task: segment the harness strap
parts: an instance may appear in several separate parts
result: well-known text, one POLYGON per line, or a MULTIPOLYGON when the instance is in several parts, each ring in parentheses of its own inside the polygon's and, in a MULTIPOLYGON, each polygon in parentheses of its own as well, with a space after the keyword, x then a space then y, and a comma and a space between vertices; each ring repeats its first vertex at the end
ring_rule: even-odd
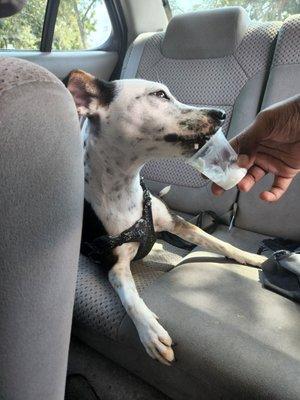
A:
POLYGON ((129 228, 118 235, 103 235, 94 239, 89 243, 85 243, 85 247, 87 248, 87 256, 91 258, 99 258, 102 254, 106 254, 112 251, 116 247, 120 246, 125 243, 134 242, 139 242, 139 248, 134 260, 140 259, 146 256, 151 250, 157 238, 154 229, 150 193, 145 184, 142 177, 140 183, 143 190, 143 210, 142 217, 129 228))

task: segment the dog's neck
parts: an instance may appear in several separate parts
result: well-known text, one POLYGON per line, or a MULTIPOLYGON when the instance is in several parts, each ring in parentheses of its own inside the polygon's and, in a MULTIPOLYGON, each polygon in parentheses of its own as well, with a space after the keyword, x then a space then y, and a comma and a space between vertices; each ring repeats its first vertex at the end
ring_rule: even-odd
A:
POLYGON ((94 200, 92 205, 96 213, 103 223, 109 234, 118 234, 129 227, 142 216, 143 202, 143 191, 140 182, 140 171, 143 165, 143 161, 139 159, 137 155, 133 154, 128 154, 125 147, 119 144, 115 145, 105 137, 98 137, 95 141, 92 137, 89 141, 87 148, 87 161, 90 172, 90 179, 89 184, 90 198, 94 200))

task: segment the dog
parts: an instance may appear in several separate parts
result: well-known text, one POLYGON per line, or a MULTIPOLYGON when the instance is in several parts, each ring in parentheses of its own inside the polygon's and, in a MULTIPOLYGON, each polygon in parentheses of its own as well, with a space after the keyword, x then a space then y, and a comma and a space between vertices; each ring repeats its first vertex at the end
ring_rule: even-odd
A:
MULTIPOLYGON (((167 87, 160 83, 136 79, 122 80, 107 82, 100 80, 81 70, 73 70, 64 81, 74 99, 78 114, 88 118, 89 133, 85 148, 85 199, 110 236, 115 238, 140 220, 144 212, 145 192, 140 183, 140 171, 145 162, 155 159, 177 157, 189 157, 195 153, 195 147, 201 148, 224 122, 225 114, 222 110, 212 109, 204 109, 185 105, 176 100, 167 87)), ((171 337, 158 321, 158 317, 150 310, 138 294, 130 268, 130 264, 137 254, 140 244, 137 240, 122 243, 112 250, 115 260, 108 273, 109 281, 119 297, 126 311, 131 318, 137 330, 139 337, 149 356, 169 366, 175 360, 171 337)), ((150 194, 153 225, 155 232, 168 231, 191 243, 205 247, 243 264, 260 266, 266 257, 243 251, 208 234, 198 227, 171 213, 163 202, 150 194)))

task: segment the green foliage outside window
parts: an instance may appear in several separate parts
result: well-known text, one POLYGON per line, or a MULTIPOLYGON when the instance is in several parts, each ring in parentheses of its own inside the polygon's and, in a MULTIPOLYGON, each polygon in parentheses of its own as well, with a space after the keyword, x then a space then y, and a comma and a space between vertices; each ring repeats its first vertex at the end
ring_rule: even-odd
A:
POLYGON ((282 21, 289 16, 295 14, 300 13, 300 0, 268 0, 270 1, 262 0, 201 0, 169 0, 169 2, 173 15, 185 12, 189 12, 212 8, 230 6, 241 6, 245 8, 249 14, 252 20, 261 21, 282 21))
POLYGON ((0 48, 7 49, 38 49, 40 44, 42 33, 46 4, 46 0, 29 0, 27 4, 20 13, 8 18, 0 19, 0 48))
MULTIPOLYGON (((110 23, 106 8, 102 0, 61 0, 60 4, 54 33, 53 50, 71 50, 84 49, 97 46, 109 36, 110 30, 110 23), (96 33, 99 31, 98 42, 91 40, 91 35, 96 33), (101 21, 103 23, 103 17, 105 26, 101 26, 101 21), (103 27, 105 30, 98 31, 103 27)), ((38 50, 40 46, 46 6, 46 0, 28 0, 28 2, 21 12, 12 17, 0 20, 0 48, 5 49, 31 49, 38 50)))
POLYGON ((69 50, 74 49, 85 49, 90 47, 88 39, 90 34, 96 31, 97 22, 96 15, 96 5, 102 5, 102 0, 61 0, 55 29, 53 45, 53 50, 60 50, 65 49, 69 50))

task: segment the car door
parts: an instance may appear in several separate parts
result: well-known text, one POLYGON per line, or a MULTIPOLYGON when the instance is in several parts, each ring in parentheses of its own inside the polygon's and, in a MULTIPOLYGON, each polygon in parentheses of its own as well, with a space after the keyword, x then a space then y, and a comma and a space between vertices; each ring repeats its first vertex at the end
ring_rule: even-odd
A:
POLYGON ((22 12, 4 20, 0 20, 0 56, 22 58, 40 65, 49 70, 61 79, 67 75, 69 71, 75 68, 82 69, 102 79, 108 80, 112 75, 117 76, 120 69, 121 60, 126 48, 126 30, 123 17, 116 1, 91 0, 29 0, 22 12))

